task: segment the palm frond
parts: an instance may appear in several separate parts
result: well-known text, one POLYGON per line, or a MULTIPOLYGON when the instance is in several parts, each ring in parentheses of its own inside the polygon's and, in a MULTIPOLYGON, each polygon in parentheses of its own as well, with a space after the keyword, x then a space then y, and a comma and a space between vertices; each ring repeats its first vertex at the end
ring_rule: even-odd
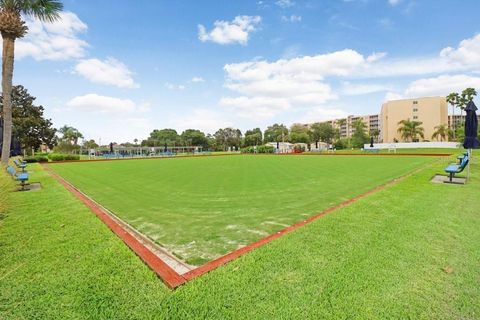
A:
POLYGON ((60 17, 59 13, 63 10, 63 5, 61 1, 57 0, 25 0, 21 1, 17 0, 4 0, 7 1, 15 1, 22 2, 21 13, 32 16, 42 21, 49 22, 53 22, 59 19, 60 17))

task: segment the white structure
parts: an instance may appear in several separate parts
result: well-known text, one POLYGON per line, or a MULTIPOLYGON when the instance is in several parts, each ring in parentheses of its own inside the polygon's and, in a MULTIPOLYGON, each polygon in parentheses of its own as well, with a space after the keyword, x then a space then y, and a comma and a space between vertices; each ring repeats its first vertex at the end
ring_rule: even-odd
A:
POLYGON ((413 149, 418 148, 458 148, 461 143, 457 142, 406 142, 402 143, 375 143, 373 148, 370 147, 370 143, 364 145, 364 149, 368 150, 369 149, 405 149, 409 148, 413 149))
MULTIPOLYGON (((292 153, 295 145, 291 143, 287 142, 278 142, 278 152, 281 153, 292 153)), ((268 142, 266 145, 270 146, 276 149, 277 149, 277 142, 268 142)))

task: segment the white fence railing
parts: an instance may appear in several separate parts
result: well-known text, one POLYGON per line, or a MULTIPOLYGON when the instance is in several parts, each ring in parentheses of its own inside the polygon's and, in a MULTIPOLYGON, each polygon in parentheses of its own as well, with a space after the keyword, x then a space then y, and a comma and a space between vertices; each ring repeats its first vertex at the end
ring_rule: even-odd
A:
POLYGON ((413 148, 411 149, 420 148, 457 148, 462 144, 458 142, 405 142, 403 143, 374 143, 372 148, 369 143, 364 145, 364 149, 400 149, 413 148))

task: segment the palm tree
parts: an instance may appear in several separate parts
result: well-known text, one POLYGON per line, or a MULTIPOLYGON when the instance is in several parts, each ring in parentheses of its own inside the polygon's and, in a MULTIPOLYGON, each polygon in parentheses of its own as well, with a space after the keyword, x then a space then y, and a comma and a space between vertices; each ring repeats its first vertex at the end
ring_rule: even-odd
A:
POLYGON ((375 129, 373 130, 372 130, 370 134, 372 134, 370 135, 376 139, 374 140, 378 143, 380 132, 380 130, 379 129, 375 129))
POLYGON ((402 120, 398 123, 399 127, 397 131, 397 132, 401 133, 402 138, 407 142, 410 138, 412 142, 416 140, 419 135, 422 138, 424 138, 424 129, 422 126, 421 128, 422 122, 408 119, 405 120, 402 120))
POLYGON ((455 125, 456 125, 455 120, 455 108, 459 105, 460 101, 460 96, 458 93, 452 92, 446 98, 447 104, 448 102, 451 106, 452 104, 452 112, 453 110, 452 117, 452 121, 451 123, 453 135, 453 140, 455 140, 455 130, 456 132, 455 125))
POLYGON ((12 107, 11 100, 14 59, 15 40, 26 35, 28 28, 22 18, 22 16, 30 16, 46 22, 53 22, 60 18, 59 13, 63 8, 63 4, 57 0, 0 0, 0 30, 3 40, 2 75, 3 108, 2 115, 4 123, 1 162, 6 165, 8 161, 10 154, 12 127, 12 107))
POLYGON ((443 124, 441 124, 437 126, 436 125, 435 130, 432 136, 432 140, 436 138, 438 142, 438 137, 440 137, 440 141, 446 140, 447 138, 450 134, 450 130, 447 125, 443 124))

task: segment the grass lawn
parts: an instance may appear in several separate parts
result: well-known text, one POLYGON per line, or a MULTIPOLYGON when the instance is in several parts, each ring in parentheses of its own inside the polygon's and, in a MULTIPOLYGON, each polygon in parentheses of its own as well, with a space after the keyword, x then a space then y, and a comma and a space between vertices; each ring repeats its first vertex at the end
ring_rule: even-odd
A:
POLYGON ((143 233, 189 264, 198 265, 246 245, 332 206, 355 196, 437 159, 424 157, 355 157, 271 156, 233 156, 227 157, 189 158, 81 163, 52 164, 52 168, 77 187, 143 233))
MULTIPOLYGON (((105 226, 81 203, 37 165, 31 165, 32 181, 42 182, 41 191, 7 193, 8 188, 0 188, 0 199, 7 195, 7 212, 0 219, 0 319, 284 319, 291 318, 314 319, 480 319, 480 249, 480 168, 479 161, 480 153, 476 153, 471 168, 471 181, 465 186, 434 184, 429 181, 433 174, 442 172, 449 160, 445 159, 395 185, 371 195, 264 246, 173 291, 168 290, 156 276, 105 226)), ((0 173, 0 182, 9 179, 0 173)))

